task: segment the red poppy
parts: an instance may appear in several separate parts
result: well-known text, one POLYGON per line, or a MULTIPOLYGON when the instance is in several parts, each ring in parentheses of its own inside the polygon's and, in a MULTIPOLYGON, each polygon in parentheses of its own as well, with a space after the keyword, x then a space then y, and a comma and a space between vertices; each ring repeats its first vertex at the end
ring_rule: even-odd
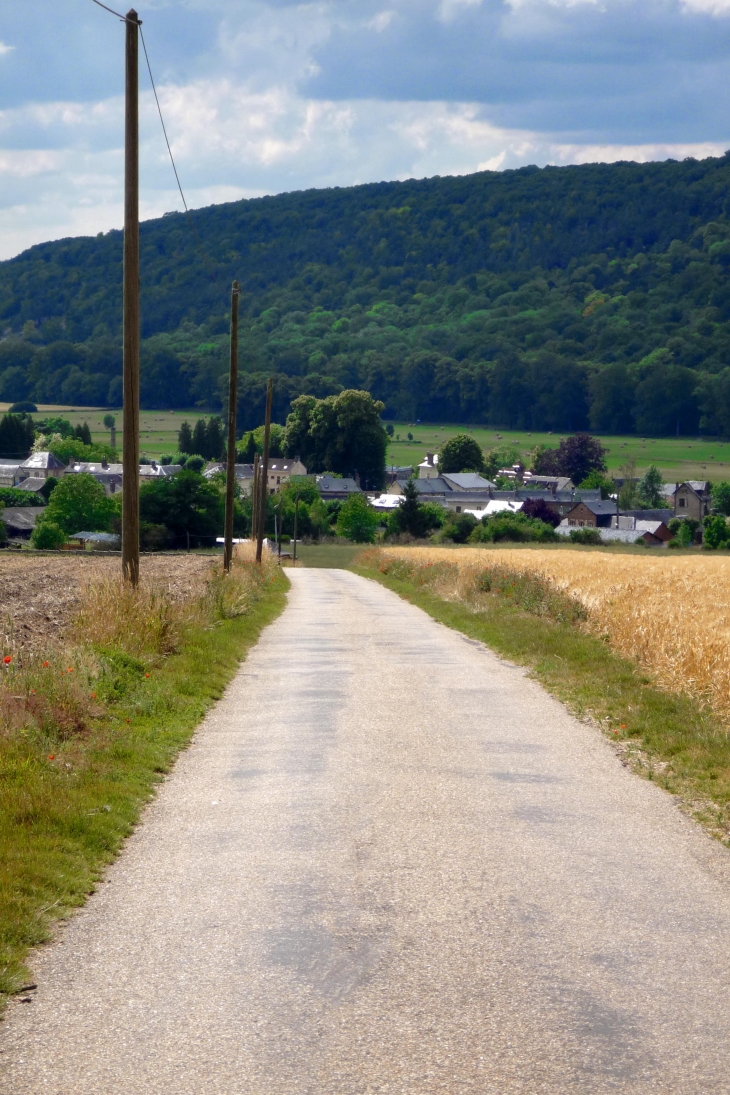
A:
POLYGON ((626 724, 621 724, 621 729, 626 729, 626 724))
POLYGON ((72 673, 74 670, 74 668, 73 667, 69 667, 67 670, 68 673, 72 673))
POLYGON ((49 667, 49 661, 45 661, 42 663, 42 667, 49 667))
POLYGON ((148 671, 146 674, 145 672, 145 677, 148 678, 150 677, 150 675, 148 671))
POLYGON ((12 661, 12 657, 10 655, 6 655, 3 660, 5 665, 9 665, 12 661))
POLYGON ((55 759, 55 754, 50 754, 48 757, 49 760, 51 760, 55 759))
POLYGON ((97 694, 95 693, 91 693, 91 698, 93 699, 97 698, 97 694))

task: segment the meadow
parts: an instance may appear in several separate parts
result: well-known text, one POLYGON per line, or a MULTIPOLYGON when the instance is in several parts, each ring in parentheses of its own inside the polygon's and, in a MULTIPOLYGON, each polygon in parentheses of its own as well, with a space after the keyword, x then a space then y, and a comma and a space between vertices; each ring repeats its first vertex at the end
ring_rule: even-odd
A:
MULTIPOLYGON (((730 441, 705 438, 645 438, 628 436, 600 436, 601 443, 608 449, 607 464, 610 472, 618 475, 622 466, 633 456, 639 475, 651 464, 657 465, 668 482, 701 479, 716 481, 730 478, 730 441)), ((394 434, 388 446, 387 463, 398 465, 419 464, 427 451, 436 451, 451 437, 460 432, 470 432, 485 450, 509 444, 517 447, 527 462, 531 450, 539 444, 557 447, 561 434, 500 430, 455 424, 442 426, 417 423, 393 423, 394 434), (414 440, 407 440, 409 432, 414 440)), ((184 411, 140 411, 140 452, 151 459, 177 451, 177 435, 183 421, 194 422, 210 413, 196 408, 184 411)), ((51 414, 65 417, 74 425, 87 421, 94 441, 109 443, 110 432, 103 424, 104 415, 114 413, 117 423, 117 444, 121 451, 123 441, 121 409, 50 405, 39 405, 39 412, 33 418, 42 418, 51 414)), ((0 414, 7 410, 8 404, 0 404, 0 414)))

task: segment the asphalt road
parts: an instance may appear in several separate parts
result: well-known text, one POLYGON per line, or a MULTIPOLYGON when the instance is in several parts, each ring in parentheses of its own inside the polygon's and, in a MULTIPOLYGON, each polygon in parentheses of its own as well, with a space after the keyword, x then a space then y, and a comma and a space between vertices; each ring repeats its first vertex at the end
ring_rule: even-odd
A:
POLYGON ((103 886, 35 962, 39 988, 31 1004, 14 1003, 0 1037, 0 1092, 12 1095, 388 1095, 551 1093, 730 1093, 730 855, 682 816, 669 796, 626 771, 598 732, 572 718, 520 670, 436 623, 380 586, 343 571, 303 570, 291 573, 293 588, 286 612, 270 627, 165 784, 103 886))

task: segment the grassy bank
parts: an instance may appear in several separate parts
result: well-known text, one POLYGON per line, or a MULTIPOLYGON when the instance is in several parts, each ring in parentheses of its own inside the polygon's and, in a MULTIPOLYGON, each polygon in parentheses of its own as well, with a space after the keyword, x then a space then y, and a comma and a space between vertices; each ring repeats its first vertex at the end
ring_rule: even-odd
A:
POLYGON ((352 570, 378 581, 446 625, 480 641, 511 661, 529 668, 535 677, 577 716, 593 723, 612 741, 626 764, 682 799, 684 808, 730 848, 730 739, 727 722, 708 706, 700 706, 693 698, 658 688, 637 664, 612 650, 606 638, 594 635, 585 629, 586 611, 579 601, 538 578, 486 560, 482 570, 460 587, 454 564, 415 562, 370 549, 358 556, 352 570))
POLYGON ((183 602, 172 603, 161 588, 143 589, 139 597, 123 593, 118 583, 103 582, 89 588, 68 640, 43 659, 20 658, 5 665, 0 690, 0 993, 17 993, 31 978, 24 963, 30 948, 48 939, 53 922, 83 902, 138 820, 141 811, 212 703, 219 698, 263 628, 283 609, 288 581, 278 567, 241 564, 230 578, 212 577, 183 602))

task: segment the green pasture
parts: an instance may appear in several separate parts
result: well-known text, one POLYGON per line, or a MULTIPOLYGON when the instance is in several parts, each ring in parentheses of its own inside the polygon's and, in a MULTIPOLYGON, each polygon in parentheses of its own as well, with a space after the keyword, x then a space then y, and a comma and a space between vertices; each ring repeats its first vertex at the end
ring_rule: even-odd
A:
MULTIPOLYGON (((607 462, 609 471, 616 474, 631 456, 635 458, 638 474, 651 464, 657 464, 667 482, 691 479, 730 480, 730 441, 690 438, 642 438, 634 436, 601 437, 602 444, 608 449, 607 462)), ((484 449, 510 444, 515 445, 526 458, 538 443, 556 447, 561 435, 550 433, 501 430, 454 425, 438 426, 423 424, 393 423, 394 435, 388 449, 387 463, 398 465, 417 464, 422 460, 426 451, 437 451, 453 434, 469 431, 484 449), (408 441, 408 433, 413 434, 413 441, 408 441)))
MULTIPOLYGON (((607 462, 609 470, 616 474, 631 456, 635 458, 638 474, 654 463, 660 468, 666 481, 682 481, 688 479, 730 480, 730 441, 705 438, 643 438, 632 436, 600 437, 608 451, 607 462)), ((469 431, 485 450, 511 443, 526 457, 537 444, 557 446, 561 435, 551 433, 501 430, 457 425, 440 426, 425 424, 393 423, 394 435, 389 445, 387 459, 389 464, 404 465, 421 463, 427 451, 437 451, 453 434, 469 431), (410 432, 414 441, 407 440, 410 432)), ((193 425, 198 418, 211 413, 194 409, 183 411, 156 411, 144 410, 140 412, 140 452, 151 458, 177 451, 177 435, 183 421, 187 420, 193 425)), ((117 446, 122 447, 122 410, 42 405, 35 419, 52 414, 64 416, 73 424, 88 422, 93 441, 109 441, 109 432, 103 425, 104 415, 113 413, 117 421, 117 446)), ((7 405, 0 404, 0 414, 7 409, 7 405)))

